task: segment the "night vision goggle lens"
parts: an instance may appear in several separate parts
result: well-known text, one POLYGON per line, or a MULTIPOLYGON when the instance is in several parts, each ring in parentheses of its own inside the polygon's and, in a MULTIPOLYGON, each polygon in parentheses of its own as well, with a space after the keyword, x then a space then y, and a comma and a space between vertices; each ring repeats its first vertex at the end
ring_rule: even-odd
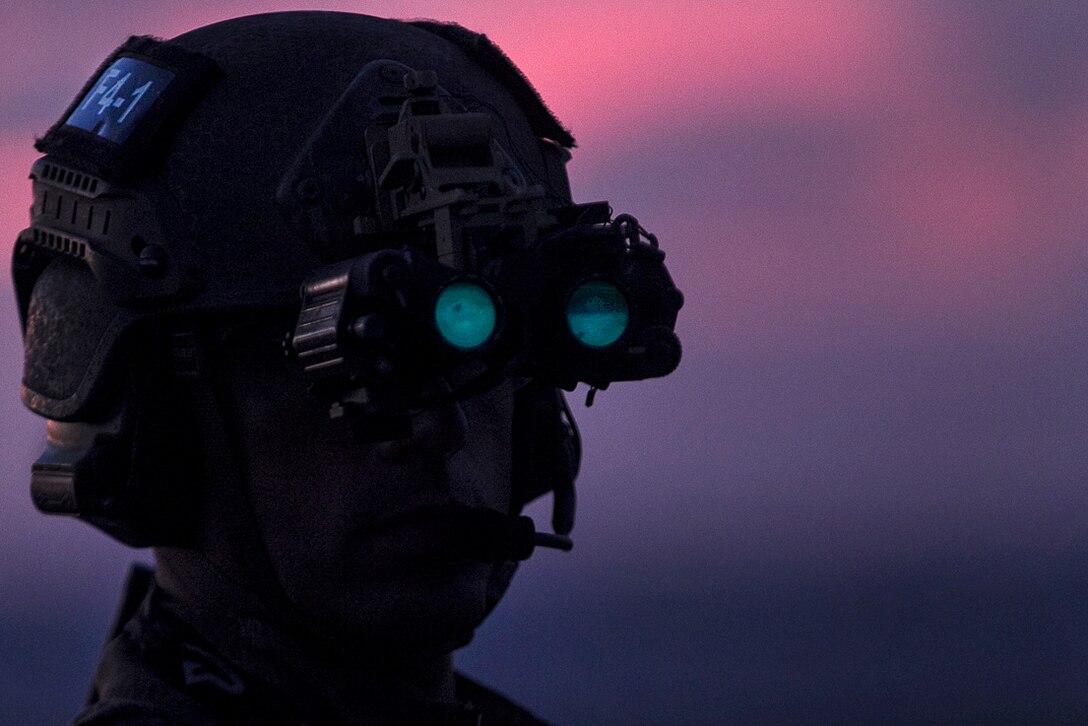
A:
POLYGON ((435 304, 435 323, 440 334, 447 344, 462 350, 469 350, 479 347, 489 340, 495 331, 497 318, 496 306, 490 294, 482 287, 475 283, 462 281, 451 284, 440 293, 435 304))
POLYGON ((602 281, 589 281, 576 288, 568 301, 566 313, 569 328, 573 335, 584 345, 596 348, 606 347, 616 342, 625 331, 629 320, 629 310, 627 300, 621 291, 613 284, 602 281))

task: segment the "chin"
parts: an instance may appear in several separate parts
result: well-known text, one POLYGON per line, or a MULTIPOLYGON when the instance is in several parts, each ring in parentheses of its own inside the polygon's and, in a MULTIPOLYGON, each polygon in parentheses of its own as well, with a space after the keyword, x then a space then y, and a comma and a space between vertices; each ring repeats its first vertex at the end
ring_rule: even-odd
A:
POLYGON ((319 615, 319 623, 332 626, 335 635, 377 647, 448 652, 467 644, 488 613, 487 593, 492 565, 464 560, 456 563, 446 562, 430 567, 423 567, 394 579, 363 579, 341 580, 342 589, 321 602, 311 601, 305 610, 319 615))

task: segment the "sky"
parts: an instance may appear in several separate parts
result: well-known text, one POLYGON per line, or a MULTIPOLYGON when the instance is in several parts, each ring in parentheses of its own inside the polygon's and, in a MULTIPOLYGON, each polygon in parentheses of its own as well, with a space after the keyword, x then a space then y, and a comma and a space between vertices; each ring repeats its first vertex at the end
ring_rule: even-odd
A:
MULTIPOLYGON (((572 396, 585 441, 575 552, 536 554, 458 664, 554 722, 576 724, 917 721, 943 719, 1083 721, 1088 715, 1088 572, 1088 406, 1088 214, 1088 11, 1082 3, 880 2, 540 2, 527 8, 499 2, 274 2, 14 2, 0 24, 0 152, 0 244, 5 255, 27 220, 32 139, 53 123, 97 65, 130 34, 172 35, 219 19, 278 9, 317 8, 452 20, 489 35, 522 69, 579 142, 569 169, 576 201, 608 200, 658 235, 686 301, 677 326, 686 353, 679 369, 666 379, 612 386, 587 410, 572 396)), ((28 502, 29 465, 40 451, 45 427, 18 403, 21 352, 11 284, 3 278, 0 296, 0 723, 56 723, 79 706, 129 561, 141 557, 79 523, 43 517, 28 502)))

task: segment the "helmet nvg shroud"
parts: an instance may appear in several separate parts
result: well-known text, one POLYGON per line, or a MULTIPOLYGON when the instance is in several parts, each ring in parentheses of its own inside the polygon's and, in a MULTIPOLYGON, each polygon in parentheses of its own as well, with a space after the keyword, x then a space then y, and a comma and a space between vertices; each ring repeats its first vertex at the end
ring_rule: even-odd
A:
POLYGON ((47 450, 33 468, 33 500, 44 511, 78 515, 123 541, 139 545, 185 542, 199 475, 192 456, 198 385, 215 327, 246 319, 281 320, 286 350, 336 416, 369 441, 410 436, 412 412, 478 393, 511 375, 533 380, 517 395, 515 484, 521 504, 549 490, 556 492, 555 535, 538 535, 535 543, 569 547, 579 441, 559 390, 587 383, 591 394, 615 381, 666 375, 681 359, 674 324, 683 299, 665 268, 657 240, 628 215, 613 216, 608 203, 573 204, 564 166, 574 141, 511 62, 488 39, 457 26, 423 21, 408 23, 340 13, 308 12, 252 16, 201 28, 169 41, 133 36, 111 55, 36 147, 46 154, 33 165, 33 218, 16 243, 13 272, 26 341, 23 403, 50 421, 47 450))

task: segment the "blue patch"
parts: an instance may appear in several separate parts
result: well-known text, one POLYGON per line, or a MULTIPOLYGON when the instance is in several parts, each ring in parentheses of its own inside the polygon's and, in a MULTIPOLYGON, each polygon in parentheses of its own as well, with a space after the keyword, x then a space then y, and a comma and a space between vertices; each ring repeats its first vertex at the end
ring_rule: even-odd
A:
POLYGON ((65 121, 66 125, 76 127, 118 144, 125 141, 154 102, 175 77, 173 73, 146 62, 122 56, 112 63, 101 75, 65 121))

